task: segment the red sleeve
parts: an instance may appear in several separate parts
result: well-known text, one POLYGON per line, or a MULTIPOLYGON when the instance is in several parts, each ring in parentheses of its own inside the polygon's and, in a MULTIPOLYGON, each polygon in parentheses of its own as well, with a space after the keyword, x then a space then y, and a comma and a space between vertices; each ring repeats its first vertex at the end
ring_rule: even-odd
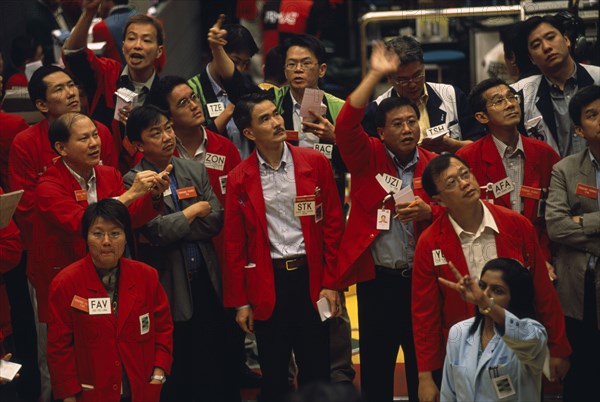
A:
POLYGON ((96 125, 98 129, 98 133, 101 141, 101 159, 103 165, 110 166, 118 168, 118 150, 117 148, 110 130, 103 124, 95 120, 96 125))
POLYGON ((149 267, 152 271, 154 289, 153 291, 155 308, 153 313, 155 326, 155 359, 154 366, 162 368, 167 374, 170 373, 172 361, 173 341, 173 324, 168 300, 165 292, 158 278, 157 271, 149 267))
POLYGON ((350 173, 358 173, 363 169, 369 167, 365 161, 369 161, 371 156, 368 135, 362 127, 361 123, 365 108, 354 108, 350 103, 348 99, 340 111, 336 120, 335 130, 336 140, 342 158, 350 173))
MULTIPOLYGON (((16 266, 20 260, 21 257, 22 247, 19 230, 13 220, 10 221, 7 227, 0 229, 0 273, 4 273, 10 270, 16 266)), ((4 194, 1 188, 0 189, 0 194, 4 194)))
POLYGON ((35 192, 35 201, 40 219, 44 219, 51 224, 55 224, 74 234, 79 233, 81 229, 81 221, 84 211, 84 207, 79 203, 75 199, 72 192, 67 189, 68 184, 60 183, 46 178, 42 178, 39 183, 35 192))
MULTIPOLYGON (((157 210, 154 206, 150 193, 149 193, 133 201, 128 207, 131 218, 133 228, 139 228, 141 227, 154 218, 159 215, 162 210, 157 210)), ((111 169, 114 175, 113 179, 115 196, 119 196, 126 192, 122 177, 120 173, 117 169, 111 169)), ((163 206, 162 201, 160 206, 163 206)))

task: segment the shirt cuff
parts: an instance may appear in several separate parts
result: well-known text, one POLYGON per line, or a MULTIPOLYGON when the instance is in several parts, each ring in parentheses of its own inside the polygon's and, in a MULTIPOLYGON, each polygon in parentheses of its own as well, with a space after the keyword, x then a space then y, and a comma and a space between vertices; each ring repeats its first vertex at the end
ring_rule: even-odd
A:
POLYGON ((236 306, 236 311, 239 311, 243 309, 250 308, 251 308, 251 305, 247 304, 248 305, 244 305, 237 307, 236 306))

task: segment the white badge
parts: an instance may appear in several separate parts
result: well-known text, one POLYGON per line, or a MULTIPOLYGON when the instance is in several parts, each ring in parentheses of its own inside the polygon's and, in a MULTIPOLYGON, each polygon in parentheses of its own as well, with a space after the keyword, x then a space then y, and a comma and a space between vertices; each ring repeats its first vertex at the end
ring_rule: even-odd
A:
POLYGON ((150 330, 150 323, 149 313, 144 314, 139 316, 140 328, 140 334, 143 335, 147 334, 150 330))
POLYGON ((506 177, 495 183, 493 183, 493 188, 492 188, 494 195, 495 199, 497 199, 503 196, 504 195, 509 193, 515 189, 514 185, 509 177, 506 177))
POLYGON ((447 124, 442 124, 437 126, 426 129, 426 137, 432 139, 434 139, 444 135, 448 133, 448 128, 447 124))
POLYGON ((226 195, 226 189, 227 175, 222 175, 224 176, 219 176, 219 181, 222 195, 226 195))
POLYGON ((390 219, 391 213, 389 209, 378 209, 377 212, 377 220, 376 229, 379 230, 389 230, 390 228, 390 219))
POLYGON ((439 266, 448 264, 447 263, 447 261, 444 256, 441 250, 442 249, 436 249, 432 251, 434 266, 439 266))
POLYGON ((209 168, 217 170, 222 171, 224 168, 226 157, 226 156, 216 154, 208 153, 207 151, 204 164, 206 168, 209 168))
POLYGON ((512 381, 508 375, 503 375, 492 379, 493 384, 499 400, 516 394, 512 381))
POLYGON ((171 196, 172 193, 170 185, 167 189, 165 189, 163 193, 163 197, 167 197, 171 196))
POLYGON ((313 146, 314 149, 324 154, 328 159, 332 159, 333 148, 333 144, 327 144, 315 143, 313 146))
POLYGON ((396 177, 392 176, 388 174, 377 174, 376 179, 378 182, 387 193, 392 192, 397 193, 401 190, 402 180, 396 177))
POLYGON ((225 109, 224 103, 222 102, 215 102, 213 103, 209 103, 206 105, 208 110, 209 116, 212 118, 218 117, 225 109))
POLYGON ((98 315, 111 314, 111 302, 109 296, 104 298, 88 298, 88 309, 90 315, 98 315))
POLYGON ((294 203, 294 216, 300 217, 301 216, 312 216, 316 215, 316 203, 314 195, 308 195, 306 196, 299 196, 295 198, 294 203))

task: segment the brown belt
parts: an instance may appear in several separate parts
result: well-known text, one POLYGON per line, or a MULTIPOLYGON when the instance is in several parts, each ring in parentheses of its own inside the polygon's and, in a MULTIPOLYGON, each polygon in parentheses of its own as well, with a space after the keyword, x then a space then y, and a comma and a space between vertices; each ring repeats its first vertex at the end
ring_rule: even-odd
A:
POLYGON ((293 271, 308 264, 308 260, 307 260, 306 256, 299 256, 294 258, 288 259, 273 259, 273 267, 276 269, 291 271, 293 271))

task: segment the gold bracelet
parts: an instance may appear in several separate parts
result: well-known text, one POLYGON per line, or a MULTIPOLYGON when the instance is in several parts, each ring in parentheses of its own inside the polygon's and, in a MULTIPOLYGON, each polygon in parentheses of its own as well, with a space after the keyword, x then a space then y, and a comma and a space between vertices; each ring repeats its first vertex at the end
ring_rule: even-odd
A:
POLYGON ((491 296, 489 306, 483 309, 479 308, 479 312, 482 314, 486 315, 490 313, 491 310, 496 303, 495 304, 495 299, 492 297, 491 296))

